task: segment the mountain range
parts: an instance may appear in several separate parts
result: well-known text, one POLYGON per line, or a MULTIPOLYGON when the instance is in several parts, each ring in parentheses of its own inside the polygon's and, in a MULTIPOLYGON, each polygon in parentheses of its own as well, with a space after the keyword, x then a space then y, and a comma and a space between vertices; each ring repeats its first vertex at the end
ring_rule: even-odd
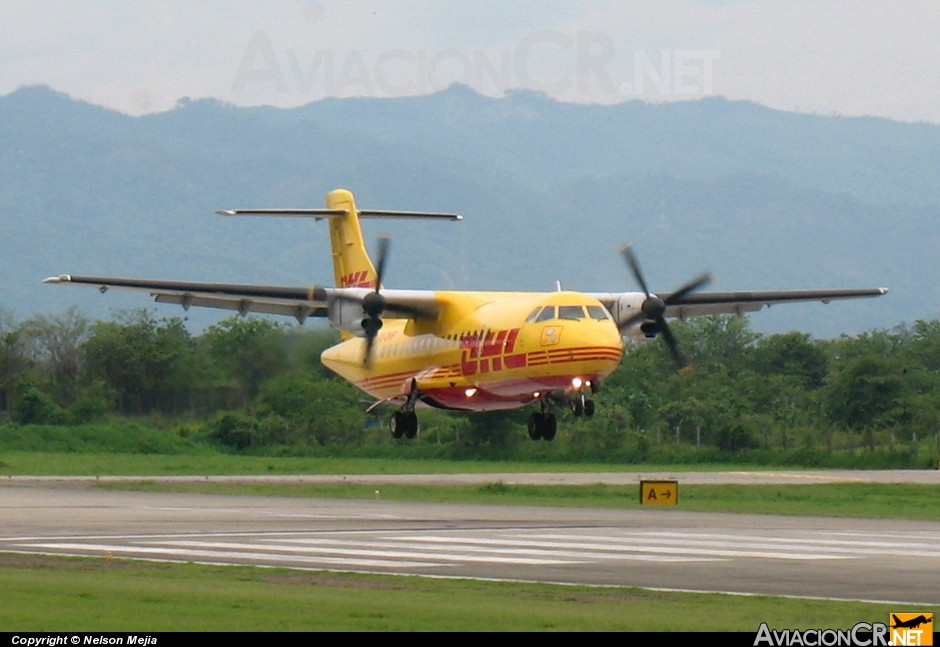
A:
MULTIPOLYGON (((782 306, 750 315, 753 329, 767 333, 795 330, 826 338, 940 318, 940 259, 940 125, 788 112, 719 97, 659 104, 631 101, 609 106, 563 103, 536 92, 516 91, 494 99, 457 84, 434 94, 403 98, 323 99, 298 108, 240 107, 213 100, 180 100, 174 110, 136 117, 79 101, 45 86, 24 87, 0 98, 0 307, 20 320, 37 313, 55 314, 74 304, 91 318, 105 318, 123 308, 154 307, 161 316, 184 315, 173 306, 154 306, 143 297, 43 285, 45 276, 74 274, 298 285, 333 283, 326 224, 297 219, 221 218, 220 209, 322 207, 325 193, 341 187, 354 191, 359 208, 457 212, 463 222, 364 221, 368 241, 387 230, 392 239, 385 284, 403 288, 620 291, 639 289, 618 250, 631 243, 652 290, 670 291, 707 269, 715 276, 708 290, 888 287, 891 293, 875 300, 782 306)), ((196 329, 229 314, 191 311, 187 315, 196 329)))

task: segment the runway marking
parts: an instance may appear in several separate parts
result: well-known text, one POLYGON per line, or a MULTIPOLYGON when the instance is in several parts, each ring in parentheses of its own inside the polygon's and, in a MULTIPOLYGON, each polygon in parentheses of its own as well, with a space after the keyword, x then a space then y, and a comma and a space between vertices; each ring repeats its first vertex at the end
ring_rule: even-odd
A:
POLYGON ((546 542, 541 546, 529 539, 507 539, 495 544, 492 539, 475 537, 471 534, 460 538, 442 537, 438 542, 414 535, 414 531, 401 532, 305 533, 298 531, 287 533, 227 533, 73 537, 47 537, 4 541, 26 548, 78 553, 109 553, 131 557, 135 555, 163 556, 167 559, 209 559, 217 561, 250 560, 257 562, 292 562, 330 566, 344 565, 353 568, 435 569, 462 564, 479 563, 531 566, 575 566, 615 559, 654 562, 716 561, 711 557, 683 555, 674 550, 655 555, 624 551, 620 548, 604 546, 602 550, 595 550, 582 542, 572 543, 546 542))
MULTIPOLYGON (((896 535, 891 541, 866 541, 854 539, 826 538, 813 539, 804 536, 788 538, 736 535, 725 535, 710 533, 657 532, 626 533, 622 536, 636 542, 650 542, 663 546, 721 547, 732 545, 737 546, 733 554, 744 556, 766 556, 742 548, 759 548, 765 551, 779 551, 778 556, 788 555, 782 549, 795 550, 788 558, 809 559, 813 553, 806 552, 810 547, 822 552, 815 558, 853 558, 872 555, 940 558, 940 535, 935 539, 936 543, 900 542, 896 535)), ((574 540, 583 539, 582 535, 570 534, 553 534, 538 537, 562 540, 574 540)))
MULTIPOLYGON (((489 558, 471 558, 467 554, 541 556, 534 562, 548 563, 544 560, 551 558, 563 558, 571 563, 594 563, 611 559, 611 552, 584 550, 561 550, 561 545, 557 548, 530 548, 531 543, 525 542, 518 548, 512 546, 521 545, 519 541, 507 543, 503 546, 477 545, 486 543, 477 539, 455 540, 447 542, 447 550, 453 550, 459 546, 459 561, 494 561, 489 558)), ((287 539, 282 541, 294 543, 325 545, 362 545, 395 549, 407 548, 420 553, 432 555, 436 558, 446 559, 439 550, 421 539, 402 537, 383 541, 355 542, 357 541, 324 539, 287 539)), ((667 556, 632 555, 627 558, 643 561, 677 562, 690 561, 712 561, 672 554, 667 556)), ((505 560, 510 563, 525 563, 518 558, 505 560)), ((571 544, 571 548, 580 548, 582 544, 571 544)), ((624 558, 623 554, 617 554, 616 558, 624 558)), ((433 544, 433 539, 428 541, 433 544)))
POLYGON ((191 557, 197 557, 225 561, 225 559, 242 559, 254 562, 259 560, 289 563, 303 562, 334 565, 385 568, 415 568, 438 567, 443 565, 429 561, 419 562, 412 562, 397 560, 376 560, 337 558, 324 556, 308 557, 301 555, 286 555, 262 554, 257 551, 247 552, 182 549, 113 544, 57 543, 34 544, 33 547, 60 550, 61 549, 123 554, 131 558, 140 553, 151 555, 174 556, 183 561, 191 557))
POLYGON ((431 530, 426 534, 410 530, 312 532, 308 531, 171 533, 148 535, 109 535, 60 537, 0 538, 0 544, 17 551, 53 551, 82 555, 109 553, 126 557, 145 556, 181 561, 294 565, 299 568, 414 569, 436 573, 464 564, 576 567, 580 565, 619 561, 675 563, 728 561, 742 558, 809 561, 861 559, 876 556, 894 556, 940 558, 940 533, 859 533, 808 531, 781 536, 779 531, 753 532, 683 532, 679 530, 633 530, 618 528, 507 528, 431 530))
MULTIPOLYGON (((373 556, 414 558, 417 551, 405 551, 388 548, 373 550, 346 548, 340 547, 336 544, 349 545, 350 542, 336 542, 332 545, 287 546, 278 544, 254 544, 190 541, 171 541, 166 543, 170 545, 230 549, 243 549, 248 547, 268 549, 281 552, 302 553, 324 553, 361 556, 373 556)), ((548 557, 537 559, 518 557, 504 557, 494 554, 483 556, 472 556, 467 554, 432 552, 428 556, 436 560, 445 561, 506 563, 537 565, 573 565, 587 562, 589 560, 553 559, 548 557)), ((395 549, 401 547, 393 545, 395 549)), ((330 542, 320 542, 325 544, 330 542)))
MULTIPOLYGON (((570 546, 576 546, 597 551, 605 550, 610 552, 609 559, 630 559, 635 553, 648 554, 675 554, 678 549, 687 560, 694 557, 705 558, 720 558, 753 557, 772 559, 798 559, 803 560, 846 559, 852 557, 826 553, 796 552, 743 550, 726 542, 721 545, 729 546, 724 549, 703 549, 699 543, 675 542, 669 546, 655 546, 636 543, 626 544, 621 543, 613 544, 579 542, 575 544, 548 540, 528 540, 527 545, 549 548, 560 548, 570 546)), ((517 542, 520 540, 506 539, 477 539, 478 543, 493 545, 503 545, 517 542)), ((415 541, 444 542, 461 540, 433 536, 412 538, 415 541)), ((551 538, 552 534, 545 536, 551 538)))

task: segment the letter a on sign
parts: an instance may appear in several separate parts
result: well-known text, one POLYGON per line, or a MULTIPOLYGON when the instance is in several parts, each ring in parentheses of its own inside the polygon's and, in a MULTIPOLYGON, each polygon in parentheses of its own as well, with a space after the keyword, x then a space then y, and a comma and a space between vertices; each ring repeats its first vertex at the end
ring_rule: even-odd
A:
POLYGON ((665 505, 678 505, 678 482, 673 480, 667 481, 640 481, 640 504, 665 505))

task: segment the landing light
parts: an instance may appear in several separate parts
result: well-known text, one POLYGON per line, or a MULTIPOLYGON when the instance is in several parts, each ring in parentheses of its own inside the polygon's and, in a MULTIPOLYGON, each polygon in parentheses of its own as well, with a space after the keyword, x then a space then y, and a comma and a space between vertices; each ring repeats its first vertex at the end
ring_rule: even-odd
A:
POLYGON ((583 383, 582 379, 580 377, 576 377, 572 379, 571 383, 573 388, 575 389, 579 389, 582 387, 583 383))
POLYGON ((465 395, 468 399, 469 398, 473 397, 477 392, 477 388, 473 387, 472 387, 465 389, 465 395))

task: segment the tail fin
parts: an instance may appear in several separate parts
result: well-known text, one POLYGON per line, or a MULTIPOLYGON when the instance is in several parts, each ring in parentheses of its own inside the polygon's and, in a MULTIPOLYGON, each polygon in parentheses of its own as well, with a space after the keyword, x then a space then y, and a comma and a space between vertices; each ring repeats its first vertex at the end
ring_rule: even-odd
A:
POLYGON ((221 216, 270 216, 312 218, 316 220, 329 219, 335 283, 337 287, 376 287, 377 272, 367 253, 359 222, 360 218, 408 218, 462 220, 461 216, 456 214, 376 210, 357 210, 352 192, 344 189, 338 189, 326 194, 326 209, 239 209, 218 211, 221 216))
POLYGON ((326 205, 328 210, 345 212, 343 216, 330 218, 329 222, 335 281, 336 287, 363 287, 374 288, 376 281, 376 270, 366 250, 359 221, 359 212, 356 207, 353 193, 344 189, 338 189, 326 194, 326 205))

